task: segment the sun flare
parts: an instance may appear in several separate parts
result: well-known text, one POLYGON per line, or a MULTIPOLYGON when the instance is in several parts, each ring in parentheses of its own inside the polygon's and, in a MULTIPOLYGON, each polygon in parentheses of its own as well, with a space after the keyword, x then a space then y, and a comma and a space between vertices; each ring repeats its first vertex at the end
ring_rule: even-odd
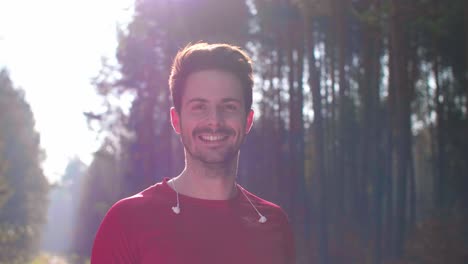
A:
POLYGON ((98 145, 94 134, 88 130, 83 112, 99 108, 101 100, 95 93, 89 80, 98 73, 101 66, 101 56, 113 59, 117 43, 116 36, 116 27, 125 25, 131 18, 133 7, 133 1, 129 0, 72 1, 54 0, 35 1, 17 0, 0 1, 0 68, 7 67, 16 86, 25 90, 26 99, 32 108, 36 122, 36 129, 40 132, 42 148, 46 151, 47 158, 43 164, 44 171, 49 181, 53 182, 59 179, 69 159, 77 155, 89 164, 91 155, 98 145))

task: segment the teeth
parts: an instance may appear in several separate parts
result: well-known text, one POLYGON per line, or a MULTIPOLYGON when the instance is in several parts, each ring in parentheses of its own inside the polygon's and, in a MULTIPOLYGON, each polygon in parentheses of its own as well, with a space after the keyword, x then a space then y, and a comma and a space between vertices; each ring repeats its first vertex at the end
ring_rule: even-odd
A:
POLYGON ((206 136, 201 136, 202 139, 208 141, 218 141, 224 139, 224 136, 222 136, 216 135, 218 136, 212 135, 208 135, 206 136))

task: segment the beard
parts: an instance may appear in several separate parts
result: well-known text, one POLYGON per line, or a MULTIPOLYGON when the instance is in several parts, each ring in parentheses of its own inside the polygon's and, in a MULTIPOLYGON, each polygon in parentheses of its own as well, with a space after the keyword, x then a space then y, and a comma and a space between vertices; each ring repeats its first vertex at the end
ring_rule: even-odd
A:
POLYGON ((191 134, 186 133, 181 135, 181 139, 186 155, 193 159, 210 166, 217 165, 215 166, 222 165, 221 166, 230 164, 234 161, 237 161, 239 153, 240 146, 243 139, 242 135, 237 135, 233 129, 226 127, 221 127, 215 130, 207 127, 200 127, 193 130, 191 134), (217 146, 211 147, 202 140, 200 135, 204 134, 209 134, 227 137, 226 142, 217 146), (236 140, 232 140, 233 136, 236 140))

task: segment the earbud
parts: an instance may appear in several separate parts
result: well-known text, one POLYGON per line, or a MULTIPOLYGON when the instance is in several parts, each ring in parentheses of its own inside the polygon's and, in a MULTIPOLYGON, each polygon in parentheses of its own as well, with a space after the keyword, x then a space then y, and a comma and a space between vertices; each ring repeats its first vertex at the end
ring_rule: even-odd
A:
POLYGON ((267 219, 265 216, 261 215, 260 216, 260 217, 258 221, 258 222, 263 223, 264 223, 268 220, 267 219))
POLYGON ((180 212, 180 207, 178 206, 174 206, 176 207, 172 207, 172 211, 176 214, 179 214, 180 212))
POLYGON ((172 206, 172 210, 175 214, 179 214, 180 213, 179 200, 179 195, 176 188, 174 181, 174 180, 170 182, 172 183, 175 193, 176 191, 177 205, 173 207, 172 206))

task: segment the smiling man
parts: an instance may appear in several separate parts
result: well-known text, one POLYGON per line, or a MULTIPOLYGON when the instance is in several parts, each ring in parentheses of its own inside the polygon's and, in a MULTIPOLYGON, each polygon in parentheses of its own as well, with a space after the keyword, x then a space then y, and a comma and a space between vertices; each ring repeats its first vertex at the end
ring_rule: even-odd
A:
POLYGON ((295 250, 292 232, 286 215, 281 208, 252 194, 236 183, 240 147, 252 126, 254 113, 251 109, 253 80, 251 60, 244 51, 231 45, 200 43, 188 46, 178 53, 173 64, 169 83, 174 107, 170 109, 171 121, 175 132, 180 135, 185 154, 185 168, 178 176, 164 180, 131 197, 119 201, 109 210, 98 231, 93 247, 91 263, 178 264, 248 264, 291 264, 295 262, 295 250))

